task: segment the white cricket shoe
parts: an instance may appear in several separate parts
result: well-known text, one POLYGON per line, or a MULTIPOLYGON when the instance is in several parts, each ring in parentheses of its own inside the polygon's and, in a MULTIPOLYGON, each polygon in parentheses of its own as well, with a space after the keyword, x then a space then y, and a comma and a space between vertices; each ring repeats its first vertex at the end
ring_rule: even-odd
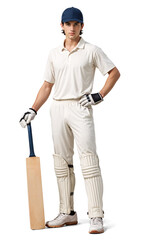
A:
POLYGON ((53 228, 62 227, 66 225, 76 225, 78 222, 77 218, 77 214, 75 211, 74 215, 67 214, 63 213, 58 214, 58 215, 54 220, 46 222, 46 224, 45 225, 50 228, 53 228))
POLYGON ((89 233, 92 234, 99 233, 103 233, 104 232, 103 221, 101 217, 94 217, 96 218, 91 218, 90 220, 90 224, 89 233))

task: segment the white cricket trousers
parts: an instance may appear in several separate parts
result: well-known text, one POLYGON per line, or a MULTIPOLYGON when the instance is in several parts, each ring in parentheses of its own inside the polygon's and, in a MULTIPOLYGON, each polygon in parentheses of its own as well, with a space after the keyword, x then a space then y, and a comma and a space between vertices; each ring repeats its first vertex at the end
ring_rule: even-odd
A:
POLYGON ((90 218, 95 217, 104 217, 103 206, 103 183, 101 175, 101 170, 99 164, 99 159, 96 151, 95 132, 94 128, 93 111, 93 106, 85 107, 80 105, 79 101, 80 99, 57 100, 53 100, 51 104, 50 111, 52 131, 52 135, 54 147, 54 152, 53 156, 54 160, 54 167, 57 179, 60 201, 60 213, 65 213, 69 214, 74 208, 74 204, 73 199, 75 183, 75 177, 73 164, 74 144, 74 140, 75 140, 78 151, 82 173, 84 178, 85 186, 88 199, 88 213, 90 218))

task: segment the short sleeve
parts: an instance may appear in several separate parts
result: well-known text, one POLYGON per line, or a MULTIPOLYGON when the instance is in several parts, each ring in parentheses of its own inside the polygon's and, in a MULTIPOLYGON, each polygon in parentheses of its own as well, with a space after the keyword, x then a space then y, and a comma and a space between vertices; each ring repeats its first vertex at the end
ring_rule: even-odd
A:
POLYGON ((103 75, 104 75, 109 72, 109 71, 115 67, 114 63, 112 62, 102 50, 101 48, 97 47, 96 51, 95 52, 94 59, 94 63, 95 67, 97 67, 103 75))
POLYGON ((54 83, 55 81, 54 72, 52 59, 51 52, 50 52, 48 56, 48 58, 45 66, 45 70, 43 76, 43 81, 48 81, 46 82, 54 83))

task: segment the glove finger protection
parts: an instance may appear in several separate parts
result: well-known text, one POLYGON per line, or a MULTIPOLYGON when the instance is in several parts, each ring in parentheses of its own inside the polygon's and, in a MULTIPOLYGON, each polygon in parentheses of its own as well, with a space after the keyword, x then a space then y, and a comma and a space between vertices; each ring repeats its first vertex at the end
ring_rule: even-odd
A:
POLYGON ((86 100, 85 104, 83 104, 84 107, 88 107, 88 106, 92 105, 92 103, 87 101, 86 100))
POLYGON ((24 119, 23 119, 21 121, 20 119, 20 124, 24 129, 26 127, 26 123, 24 119))
POLYGON ((86 104, 85 103, 89 102, 88 101, 86 95, 84 95, 80 100, 79 102, 82 106, 86 104))

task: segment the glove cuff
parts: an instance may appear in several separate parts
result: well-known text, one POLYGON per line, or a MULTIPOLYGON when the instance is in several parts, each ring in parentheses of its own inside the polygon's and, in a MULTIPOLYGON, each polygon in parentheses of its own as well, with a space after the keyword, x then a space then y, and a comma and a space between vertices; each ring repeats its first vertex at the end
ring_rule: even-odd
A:
POLYGON ((101 102, 102 100, 103 102, 103 98, 101 94, 99 93, 94 93, 96 94, 91 94, 92 97, 95 104, 97 104, 101 102))
POLYGON ((33 111, 34 111, 37 116, 37 114, 36 110, 32 109, 34 108, 28 108, 33 111))

